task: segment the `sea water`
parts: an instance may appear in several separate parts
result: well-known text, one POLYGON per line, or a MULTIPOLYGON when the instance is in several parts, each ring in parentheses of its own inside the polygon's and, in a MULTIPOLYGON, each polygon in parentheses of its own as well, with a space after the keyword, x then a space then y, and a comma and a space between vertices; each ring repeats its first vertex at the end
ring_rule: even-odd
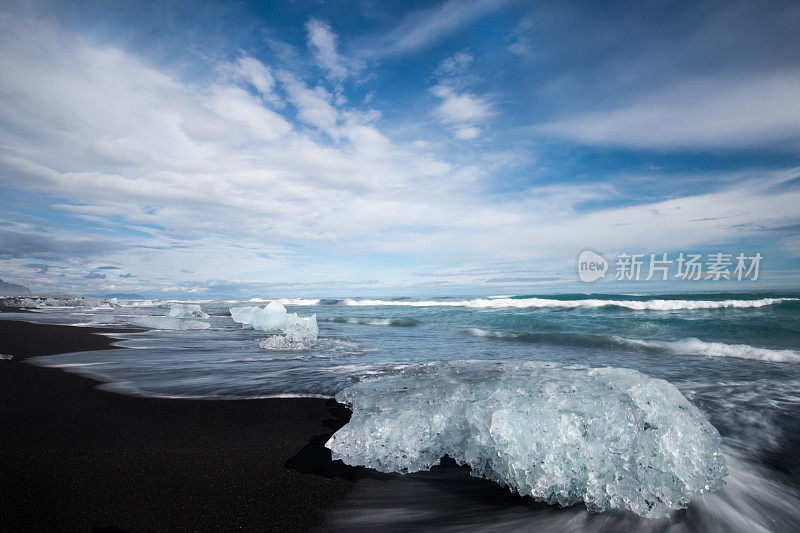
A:
MULTIPOLYGON (((505 295, 501 297, 349 298, 258 299, 254 301, 197 300, 177 302, 145 301, 96 302, 94 306, 44 306, 40 313, 15 318, 84 325, 146 326, 154 329, 123 335, 123 350, 63 354, 36 359, 38 363, 89 375, 104 381, 104 387, 126 393, 173 398, 260 398, 280 396, 333 396, 373 380, 397 381, 427 365, 496 363, 507 365, 545 364, 558 368, 585 368, 551 390, 554 399, 567 381, 594 390, 580 373, 634 371, 643 378, 668 382, 719 434, 718 446, 728 471, 706 492, 694 486, 687 511, 668 510, 682 507, 680 490, 658 519, 638 517, 649 514, 623 505, 616 511, 587 513, 585 484, 565 489, 579 496, 560 502, 573 507, 489 506, 441 489, 436 495, 410 490, 406 501, 395 496, 374 502, 376 509, 394 505, 421 512, 418 517, 441 515, 441 504, 431 510, 432 502, 483 508, 473 525, 503 524, 504 528, 545 526, 561 529, 665 529, 786 530, 800 527, 800 295, 788 293, 605 295, 505 295), (231 308, 265 307, 278 303, 292 319, 269 329, 254 329, 232 319, 231 308), (313 339, 307 327, 313 316, 316 329, 313 339)), ((390 522, 396 514, 375 512, 362 524, 404 526, 409 522, 390 522)), ((469 390, 515 391, 488 381, 469 390)), ((521 378, 533 390, 539 390, 538 377, 521 378)), ((640 439, 645 434, 632 430, 619 438, 640 439)), ((478 403, 498 411, 497 404, 479 397, 478 403)), ((368 504, 347 515, 370 513, 368 504)), ((677 399, 664 408, 671 413, 677 399)), ((408 483, 419 481, 410 473, 408 483)), ((711 460, 697 464, 714 466, 711 460)))

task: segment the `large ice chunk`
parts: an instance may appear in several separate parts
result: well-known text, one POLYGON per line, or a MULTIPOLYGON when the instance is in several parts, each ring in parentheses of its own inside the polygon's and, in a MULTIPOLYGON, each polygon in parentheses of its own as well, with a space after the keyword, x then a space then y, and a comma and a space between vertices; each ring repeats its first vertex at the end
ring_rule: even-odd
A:
POLYGON ((191 304, 171 303, 169 310, 166 315, 168 318, 179 318, 177 319, 189 318, 208 319, 209 315, 204 312, 198 304, 191 304))
POLYGON ((285 307, 277 301, 273 301, 263 308, 255 306, 235 307, 230 308, 231 315, 234 321, 242 324, 246 327, 263 331, 285 331, 288 327, 293 326, 301 327, 313 331, 317 331, 316 314, 309 317, 300 317, 295 313, 288 313, 285 307))
POLYGON ((318 333, 318 327, 315 314, 308 317, 301 317, 294 313, 288 313, 285 307, 277 301, 273 301, 263 308, 255 306, 237 307, 230 308, 231 316, 235 322, 243 324, 245 328, 271 332, 281 332, 285 335, 271 337, 261 340, 260 348, 278 350, 295 349, 306 349, 311 347, 317 339, 318 333))
POLYGON ((350 422, 333 435, 326 445, 334 457, 352 465, 363 465, 384 472, 413 472, 432 468, 445 454, 471 467, 472 475, 493 480, 514 491, 548 503, 568 506, 582 501, 590 511, 600 512, 610 508, 627 509, 646 517, 662 517, 671 510, 685 507, 693 495, 719 489, 727 470, 719 448, 719 433, 706 419, 672 384, 628 369, 567 367, 543 363, 505 363, 485 361, 458 361, 409 367, 396 374, 359 382, 336 395, 337 400, 350 406, 353 412, 350 422))

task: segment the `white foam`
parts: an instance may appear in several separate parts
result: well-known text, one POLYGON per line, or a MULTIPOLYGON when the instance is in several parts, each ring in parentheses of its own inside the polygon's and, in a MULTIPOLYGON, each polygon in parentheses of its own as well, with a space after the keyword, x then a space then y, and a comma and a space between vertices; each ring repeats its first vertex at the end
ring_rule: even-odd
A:
POLYGON ((516 334, 499 331, 488 330, 480 328, 467 328, 463 330, 466 334, 477 337, 504 338, 513 338, 519 334, 516 334))
POLYGON ((634 339, 613 336, 621 345, 650 349, 657 349, 681 355, 696 355, 712 357, 722 357, 746 359, 771 362, 790 363, 800 363, 800 352, 789 349, 775 349, 756 347, 745 344, 727 344, 719 342, 708 342, 695 338, 688 338, 676 341, 657 341, 634 339))
POLYGON ((800 363, 800 352, 790 349, 777 349, 757 347, 745 344, 729 344, 718 342, 707 342, 693 337, 675 341, 663 341, 628 338, 614 335, 607 337, 601 335, 516 333, 503 331, 488 330, 479 328, 467 328, 462 331, 470 336, 514 340, 534 339, 538 341, 546 342, 548 338, 565 342, 568 338, 577 344, 583 339, 589 339, 597 345, 602 345, 602 341, 606 340, 616 346, 649 350, 656 350, 681 355, 692 355, 714 357, 724 357, 783 363, 800 363))
POLYGON ((383 326, 384 327, 409 327, 421 324, 418 320, 412 318, 402 317, 387 318, 369 317, 335 317, 337 318, 320 319, 320 321, 338 323, 342 323, 356 325, 383 326))
POLYGON ((200 330, 210 328, 210 324, 202 321, 184 318, 174 318, 163 316, 145 316, 139 317, 126 318, 128 322, 135 325, 151 329, 168 330, 200 330))
POLYGON ((396 374, 365 380, 340 392, 335 399, 352 407, 352 420, 333 435, 326 445, 334 458, 382 471, 405 473, 431 469, 445 455, 471 467, 471 474, 508 486, 511 490, 553 504, 568 506, 583 501, 589 510, 626 509, 653 519, 686 506, 693 495, 720 489, 727 469, 719 447, 719 434, 698 409, 688 402, 673 385, 629 369, 569 367, 542 363, 502 363, 490 361, 458 361, 414 366, 396 374))
POLYGON ((461 307, 481 309, 494 308, 582 308, 619 307, 635 310, 646 310, 663 311, 731 308, 754 308, 772 305, 787 301, 798 301, 798 298, 765 298, 753 300, 666 300, 662 299, 644 300, 603 300, 599 299, 561 300, 542 298, 523 298, 519 299, 507 298, 480 298, 468 300, 424 300, 420 301, 398 300, 350 299, 344 300, 345 305, 354 306, 397 306, 420 307, 461 307))
POLYGON ((132 308, 149 307, 161 307, 166 303, 161 300, 155 300, 148 299, 144 300, 127 300, 120 304, 120 307, 132 308))
POLYGON ((589 514, 578 505, 555 512, 544 512, 531 506, 485 500, 485 488, 462 483, 460 475, 447 472, 435 474, 436 483, 422 477, 392 482, 358 483, 350 497, 333 511, 332 521, 342 530, 373 531, 440 530, 441 524, 458 523, 457 530, 465 532, 500 531, 514 532, 533 531, 571 533, 627 532, 634 533, 687 533, 710 532, 762 533, 796 531, 800 520, 800 495, 797 490, 779 479, 774 472, 723 445, 722 450, 730 474, 726 477, 724 490, 700 495, 692 499, 686 511, 658 521, 621 513, 589 514))
POLYGON ((332 399, 334 396, 319 394, 284 393, 270 395, 254 397, 254 398, 259 399, 332 399))
POLYGON ((349 324, 367 325, 378 326, 392 326, 392 319, 384 318, 363 319, 355 318, 345 318, 345 322, 349 324))

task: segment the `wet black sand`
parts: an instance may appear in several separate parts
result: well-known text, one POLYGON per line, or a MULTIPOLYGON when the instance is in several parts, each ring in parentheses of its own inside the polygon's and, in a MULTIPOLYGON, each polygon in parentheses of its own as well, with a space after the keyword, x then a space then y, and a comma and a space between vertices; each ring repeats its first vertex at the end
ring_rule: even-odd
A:
POLYGON ((349 412, 334 402, 320 399, 285 399, 216 401, 152 399, 128 396, 98 390, 94 381, 62 371, 24 363, 25 357, 74 351, 110 348, 112 340, 96 333, 110 330, 0 320, 0 353, 14 355, 14 360, 0 360, 0 531, 50 530, 55 531, 88 531, 99 529, 134 531, 291 530, 325 527, 325 511, 345 497, 355 484, 353 469, 330 462, 322 443, 347 420, 349 412))

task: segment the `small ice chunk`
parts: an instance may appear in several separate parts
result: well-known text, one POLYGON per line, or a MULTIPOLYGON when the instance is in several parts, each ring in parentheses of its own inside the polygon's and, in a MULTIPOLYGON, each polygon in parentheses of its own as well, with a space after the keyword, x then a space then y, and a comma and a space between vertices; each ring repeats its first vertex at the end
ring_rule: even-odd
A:
POLYGON ((277 350, 286 349, 306 349, 312 346, 318 337, 318 327, 315 314, 308 317, 301 317, 294 313, 287 313, 286 309, 281 303, 274 301, 262 308, 256 306, 236 307, 230 308, 231 316, 235 322, 243 324, 244 327, 262 331, 275 332, 281 332, 286 335, 270 337, 262 340, 260 344, 260 348, 277 350))
POLYGON ((186 318, 205 319, 209 318, 209 315, 202 311, 201 306, 194 304, 190 304, 172 303, 166 316, 170 318, 176 318, 181 319, 186 318))
POLYGON ((268 350, 305 350, 311 348, 317 340, 317 330, 297 325, 293 325, 286 328, 284 335, 274 335, 261 340, 259 344, 260 348, 268 350))
POLYGON ((13 355, 7 354, 0 354, 0 360, 13 360, 13 355))
POLYGON ((693 495, 720 489, 727 471, 719 446, 720 435, 695 406, 689 403, 673 385, 629 369, 569 367, 543 363, 503 363, 488 361, 456 361, 414 366, 388 376, 363 381, 340 392, 335 398, 353 409, 352 420, 333 435, 326 445, 334 458, 351 465, 363 465, 384 472, 405 473, 431 469, 445 455, 471 467, 471 475, 495 481, 519 493, 552 504, 568 506, 582 501, 590 511, 599 512, 609 509, 627 509, 642 516, 656 518, 686 506, 693 495))

